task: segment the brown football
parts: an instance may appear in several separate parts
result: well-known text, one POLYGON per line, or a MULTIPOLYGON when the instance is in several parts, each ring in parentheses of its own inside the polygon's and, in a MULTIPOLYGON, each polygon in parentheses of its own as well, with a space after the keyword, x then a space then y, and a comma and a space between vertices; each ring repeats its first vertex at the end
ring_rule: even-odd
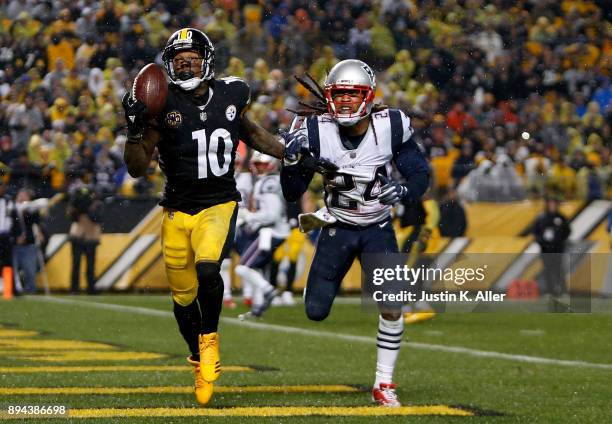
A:
POLYGON ((143 102, 146 106, 148 110, 148 116, 152 118, 156 118, 164 108, 168 92, 168 84, 164 73, 161 67, 154 63, 150 63, 142 68, 134 80, 132 91, 132 95, 138 100, 143 102))

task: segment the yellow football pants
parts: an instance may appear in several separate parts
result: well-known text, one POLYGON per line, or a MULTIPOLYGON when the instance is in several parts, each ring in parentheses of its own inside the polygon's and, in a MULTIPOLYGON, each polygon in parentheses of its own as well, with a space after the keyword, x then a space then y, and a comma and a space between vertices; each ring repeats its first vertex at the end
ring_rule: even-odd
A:
POLYGON ((293 263, 297 262, 297 261, 307 237, 306 234, 300 232, 298 228, 294 228, 290 233, 287 239, 276 249, 274 253, 273 258, 275 262, 281 262, 284 257, 288 257, 289 261, 293 263))
POLYGON ((197 296, 198 290, 198 283, 195 264, 201 262, 213 262, 220 263, 233 241, 237 209, 237 204, 234 200, 207 208, 194 215, 172 210, 164 210, 162 222, 162 249, 166 272, 173 298, 179 305, 186 306, 192 303, 197 296))

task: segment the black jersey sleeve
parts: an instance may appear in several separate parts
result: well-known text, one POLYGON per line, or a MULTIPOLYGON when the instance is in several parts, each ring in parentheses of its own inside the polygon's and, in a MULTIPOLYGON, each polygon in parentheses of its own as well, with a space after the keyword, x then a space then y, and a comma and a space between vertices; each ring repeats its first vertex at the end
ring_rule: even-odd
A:
POLYGON ((251 94, 250 87, 247 82, 237 77, 230 76, 217 80, 221 83, 227 84, 227 90, 231 95, 235 102, 236 106, 238 110, 238 114, 241 114, 245 108, 247 108, 250 103, 250 96, 251 94))

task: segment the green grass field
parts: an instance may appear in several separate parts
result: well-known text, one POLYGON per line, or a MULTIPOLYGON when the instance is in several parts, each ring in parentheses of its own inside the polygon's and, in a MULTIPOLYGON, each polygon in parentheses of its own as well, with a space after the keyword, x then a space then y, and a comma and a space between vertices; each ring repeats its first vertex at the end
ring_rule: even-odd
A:
POLYGON ((362 390, 373 383, 376 351, 374 341, 377 317, 362 312, 358 303, 339 300, 329 318, 320 324, 307 321, 302 306, 273 308, 259 323, 241 323, 235 318, 243 309, 224 312, 220 328, 222 365, 226 368, 216 386, 217 391, 207 408, 199 408, 191 391, 193 377, 185 359, 187 352, 172 315, 169 296, 59 296, 48 298, 39 295, 0 302, 0 417, 7 418, 10 405, 62 405, 69 408, 69 419, 56 417, 55 422, 175 423, 212 421, 222 423, 263 422, 333 422, 488 423, 603 423, 612 422, 612 314, 441 314, 431 321, 407 327, 396 375, 400 398, 406 407, 399 410, 376 408, 370 403, 369 392, 362 390), (367 416, 383 412, 410 416, 367 416), (441 413, 460 414, 451 417, 441 413))

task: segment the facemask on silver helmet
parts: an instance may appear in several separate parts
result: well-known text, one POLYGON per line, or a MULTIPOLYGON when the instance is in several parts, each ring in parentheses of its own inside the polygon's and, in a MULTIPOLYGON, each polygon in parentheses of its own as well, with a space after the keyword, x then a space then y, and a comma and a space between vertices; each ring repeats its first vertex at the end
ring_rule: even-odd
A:
POLYGON ((352 126, 370 114, 372 110, 376 87, 376 82, 374 73, 368 65, 360 60, 349 59, 340 62, 333 67, 326 78, 324 88, 328 111, 339 124, 345 126, 352 126), (339 108, 334 101, 334 96, 343 93, 357 91, 361 93, 361 102, 357 105, 357 110, 353 107, 354 103, 349 103, 339 108))

